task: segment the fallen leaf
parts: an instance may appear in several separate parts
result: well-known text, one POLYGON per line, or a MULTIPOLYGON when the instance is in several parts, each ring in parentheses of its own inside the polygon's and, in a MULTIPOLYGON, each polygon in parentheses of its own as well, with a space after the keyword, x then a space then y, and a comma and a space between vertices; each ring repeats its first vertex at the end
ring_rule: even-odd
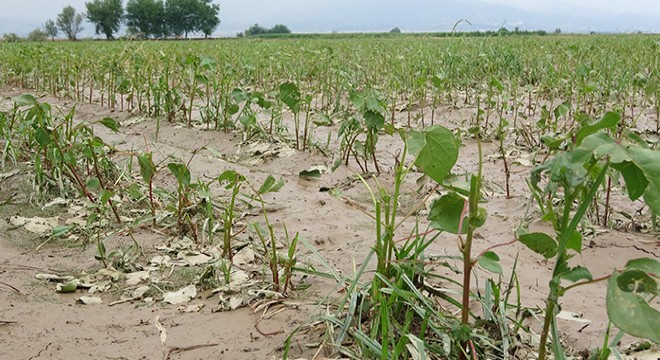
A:
POLYGON ((239 295, 234 295, 229 298, 229 306, 231 310, 235 310, 242 306, 243 306, 244 301, 243 296, 239 295))
POLYGON ((43 235, 49 232, 58 225, 59 221, 59 217, 45 218, 38 217, 30 218, 26 218, 18 216, 13 216, 10 218, 10 222, 13 226, 20 227, 24 227, 26 230, 36 234, 43 235))
POLYGON ((140 283, 141 282, 148 280, 150 275, 150 272, 146 271, 139 271, 137 272, 136 272, 125 274, 126 281, 126 285, 129 286, 134 286, 140 283))
POLYGON ((42 208, 42 210, 45 210, 58 205, 64 206, 68 204, 68 202, 66 199, 59 197, 45 204, 42 208))
POLYGON ((210 262, 213 261, 213 257, 203 254, 202 254, 196 253, 198 254, 191 255, 187 255, 183 254, 182 257, 185 262, 191 266, 195 266, 205 264, 210 262))
POLYGON ((558 315, 557 313, 557 318, 559 318, 565 320, 572 321, 580 323, 590 323, 593 321, 586 319, 585 319, 579 314, 567 311, 561 311, 558 315))
POLYGON ((154 322, 156 327, 159 331, 160 335, 160 340, 163 348, 165 347, 167 338, 167 331, 165 327, 159 322, 160 316, 157 316, 154 322))
POLYGON ((61 293, 71 293, 75 292, 78 286, 78 281, 79 280, 75 279, 67 283, 58 283, 56 286, 56 292, 61 293))
POLYGON ((8 172, 2 173, 0 173, 0 180, 3 180, 13 176, 21 172, 20 171, 19 169, 15 169, 13 170, 8 172))
POLYGON ((69 282, 76 278, 72 276, 62 276, 54 274, 38 274, 34 277, 39 280, 52 281, 69 282))
POLYGON ((237 253, 235 254, 233 258, 234 264, 239 265, 245 265, 251 263, 255 261, 256 253, 251 248, 246 246, 237 253))
POLYGON ((177 310, 181 313, 195 313, 201 311, 201 310, 205 305, 204 303, 200 303, 198 304, 188 305, 184 305, 180 306, 177 310))
POLYGON ((140 299, 147 293, 150 288, 150 286, 148 286, 144 285, 139 287, 132 292, 132 296, 134 300, 140 299))
POLYGON ((190 285, 183 288, 178 291, 174 292, 168 292, 164 294, 163 301, 171 304, 175 305, 187 302, 191 300, 197 296, 197 291, 195 285, 190 285))
POLYGON ((77 303, 83 304, 86 305, 95 305, 102 304, 102 299, 99 297, 90 297, 84 296, 77 299, 76 298, 77 303))
POLYGON ((231 273, 229 287, 232 288, 237 288, 246 283, 249 281, 250 277, 247 272, 246 272, 242 270, 236 270, 231 273))

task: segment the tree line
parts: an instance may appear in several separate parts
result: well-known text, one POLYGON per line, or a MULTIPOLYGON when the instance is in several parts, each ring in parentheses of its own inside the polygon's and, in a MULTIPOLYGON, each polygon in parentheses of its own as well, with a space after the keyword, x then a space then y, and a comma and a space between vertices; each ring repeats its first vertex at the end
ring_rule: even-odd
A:
POLYGON ((207 38, 221 22, 218 16, 220 6, 209 0, 128 0, 124 9, 123 0, 94 0, 85 3, 86 12, 78 12, 71 6, 66 6, 58 16, 55 21, 49 20, 44 24, 43 37, 56 37, 60 31, 70 40, 76 40, 77 36, 83 29, 82 24, 85 18, 95 26, 95 34, 103 35, 108 39, 114 39, 114 34, 118 32, 122 24, 126 25, 128 35, 149 38, 160 38, 170 36, 187 38, 190 33, 202 33, 207 38))

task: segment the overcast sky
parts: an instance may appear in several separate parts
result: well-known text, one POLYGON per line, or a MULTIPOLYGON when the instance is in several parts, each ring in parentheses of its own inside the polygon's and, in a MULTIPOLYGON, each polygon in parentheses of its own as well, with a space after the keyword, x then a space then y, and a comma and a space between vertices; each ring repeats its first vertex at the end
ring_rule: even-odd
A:
MULTIPOLYGON (((455 22, 461 19, 468 19, 474 25, 463 30, 481 30, 506 26, 532 30, 537 29, 552 30, 557 26, 566 31, 588 31, 627 32, 639 30, 650 32, 660 32, 660 0, 562 0, 558 1, 532 0, 310 0, 215 0, 220 6, 221 23, 215 33, 223 35, 231 35, 256 23, 266 26, 283 23, 296 32, 363 31, 384 31, 396 26, 405 31, 448 31, 455 22)), ((39 26, 49 19, 54 19, 64 6, 70 5, 80 11, 84 11, 87 0, 0 0, 0 33, 15 32, 22 35, 39 26)), ((93 25, 87 24, 82 36, 93 36, 93 25)))

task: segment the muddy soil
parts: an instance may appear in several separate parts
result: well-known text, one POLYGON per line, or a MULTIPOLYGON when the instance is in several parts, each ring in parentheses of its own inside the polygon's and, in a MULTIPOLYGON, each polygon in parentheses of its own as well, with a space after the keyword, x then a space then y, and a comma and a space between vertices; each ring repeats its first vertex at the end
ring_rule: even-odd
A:
MULTIPOLYGON (((20 193, 2 207, 0 223, 0 305, 0 359, 268 359, 281 357, 281 346, 290 331, 323 310, 316 305, 325 295, 338 296, 335 286, 327 281, 311 278, 309 290, 291 292, 280 312, 268 318, 248 307, 226 312, 211 312, 218 302, 217 298, 195 299, 190 303, 206 305, 199 312, 183 313, 174 305, 131 302, 107 306, 119 296, 113 291, 102 294, 103 305, 82 305, 75 302, 83 293, 57 294, 52 283, 36 280, 35 275, 41 273, 73 273, 100 268, 94 246, 81 247, 58 243, 47 244, 34 251, 43 240, 7 223, 9 216, 26 213, 27 197, 16 176, 0 182, 1 201, 20 193), (157 321, 167 330, 167 340, 162 347, 157 321)), ((254 158, 255 148, 272 150, 272 146, 243 142, 239 134, 210 131, 162 122, 158 141, 155 136, 155 122, 127 112, 115 112, 94 104, 80 104, 44 96, 41 100, 67 111, 76 104, 76 120, 94 124, 108 116, 127 124, 116 134, 102 126, 94 125, 96 134, 122 150, 145 149, 145 140, 152 152, 156 163, 166 158, 192 159, 189 166, 194 177, 211 179, 226 169, 236 169, 257 185, 269 175, 285 178, 286 184, 282 190, 267 197, 271 220, 276 224, 285 224, 290 232, 298 232, 338 271, 349 274, 362 262, 374 242, 374 223, 366 214, 372 208, 367 188, 353 177, 361 169, 353 162, 315 180, 300 179, 299 172, 319 165, 332 166, 333 156, 316 151, 302 152, 285 149, 262 161, 226 161, 231 158, 254 158), (334 197, 324 190, 330 188, 340 189, 344 197, 334 197)), ((513 231, 526 214, 530 197, 525 180, 533 166, 534 156, 518 149, 511 139, 507 143, 519 161, 512 164, 511 198, 504 195, 504 173, 496 142, 485 142, 484 147, 488 220, 478 233, 474 251, 478 253, 494 245, 514 241, 513 231)), ((657 236, 641 232, 625 218, 617 216, 617 229, 600 228, 585 241, 583 252, 573 261, 589 268, 596 277, 607 275, 630 259, 659 256, 657 236)), ((577 318, 558 321, 567 347, 577 351, 600 346, 607 326, 604 282, 572 290, 562 300, 562 310, 576 314, 577 318)), ((510 269, 516 257, 523 305, 535 309, 542 309, 552 265, 518 243, 496 249, 505 269, 510 269)), ((378 147, 381 172, 377 177, 381 184, 390 185, 395 159, 402 143, 397 137, 381 136, 378 147)), ((407 211, 424 207, 425 198, 415 181, 420 174, 412 174, 404 185, 402 208, 407 211)), ((477 165, 477 148, 474 140, 465 137, 455 172, 475 171, 477 165)), ((447 109, 438 109, 441 124, 454 129, 464 126, 472 111, 447 109)), ((148 253, 157 245, 169 242, 167 236, 142 228, 133 235, 148 253)), ((435 255, 458 256, 456 236, 441 235, 429 251, 435 255)), ((310 334, 295 338, 292 357, 313 358, 317 350, 306 345, 317 340, 310 334)), ((298 256, 299 262, 322 266, 310 250, 301 245, 298 256)), ((333 127, 316 129, 314 137, 323 143, 328 131, 337 134, 336 123, 333 127)), ((5 109, 10 97, 20 94, 21 90, 4 88, 0 92, 5 109)), ((127 236, 114 236, 106 246, 111 248, 131 243, 127 236)), ((491 274, 477 269, 475 291, 480 288, 491 274)), ((535 222, 532 229, 551 232, 547 224, 535 222)), ((620 208, 641 208, 640 202, 629 206, 622 198, 620 208)), ((403 239, 413 224, 412 219, 399 234, 403 239)), ((397 122, 406 123, 406 113, 397 113, 397 122)), ((338 148, 334 135, 329 148, 338 148)), ((635 340, 624 338, 626 344, 635 340)), ((374 178, 366 181, 373 186, 374 178)), ((505 270, 506 280, 511 270, 505 270)))

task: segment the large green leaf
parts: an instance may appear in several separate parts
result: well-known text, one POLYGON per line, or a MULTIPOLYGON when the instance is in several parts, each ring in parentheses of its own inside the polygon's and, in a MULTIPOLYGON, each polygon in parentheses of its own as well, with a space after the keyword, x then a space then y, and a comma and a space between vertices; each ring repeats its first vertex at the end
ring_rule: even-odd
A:
POLYGON ((638 269, 646 272, 660 278, 660 261, 655 259, 647 258, 640 258, 638 259, 634 259, 627 262, 625 266, 626 269, 638 269))
MULTIPOLYGON (((629 334, 641 338, 645 338, 660 344, 660 312, 652 307, 640 296, 633 292, 622 290, 619 282, 620 274, 615 271, 610 278, 608 282, 607 302, 607 310, 610 321, 620 329, 629 334)), ((629 278, 634 280, 634 277, 629 278)))
POLYGON ((558 249, 558 244, 553 238, 546 234, 542 233, 527 233, 519 236, 519 241, 535 252, 542 255, 547 259, 554 257, 557 253, 558 249))
POLYGON ((44 147, 52 143, 51 135, 51 131, 40 127, 35 130, 35 138, 39 144, 43 147, 44 147))
POLYGON ((593 124, 588 125, 584 126, 577 132, 576 137, 576 145, 579 146, 586 137, 603 129, 614 129, 621 119, 621 117, 619 114, 612 112, 607 112, 599 121, 593 124))
MULTIPOLYGON (((428 176, 438 183, 442 183, 444 179, 450 172, 458 158, 459 149, 459 145, 453 134, 446 128, 439 126, 433 126, 427 128, 424 132, 424 144, 419 151, 415 164, 428 176)), ((412 135, 413 148, 419 145, 420 140, 419 135, 412 135)))
POLYGON ((436 229, 456 234, 458 233, 459 225, 461 219, 461 215, 464 215, 461 233, 467 233, 468 222, 467 211, 464 212, 466 202, 461 196, 453 192, 451 192, 443 196, 433 202, 428 218, 431 222, 431 226, 436 229))
POLYGON ((25 106, 36 105, 37 101, 34 96, 33 96, 29 94, 23 94, 21 95, 12 99, 18 106, 25 106))
POLYGON ((631 147, 627 150, 633 162, 644 174, 649 183, 644 193, 644 199, 646 203, 656 214, 660 214, 660 151, 653 150, 636 147, 631 147))
POLYGON ((628 161, 617 164, 613 164, 612 167, 620 172, 625 181, 629 198, 634 201, 643 195, 649 183, 649 182, 642 170, 632 162, 628 161))

